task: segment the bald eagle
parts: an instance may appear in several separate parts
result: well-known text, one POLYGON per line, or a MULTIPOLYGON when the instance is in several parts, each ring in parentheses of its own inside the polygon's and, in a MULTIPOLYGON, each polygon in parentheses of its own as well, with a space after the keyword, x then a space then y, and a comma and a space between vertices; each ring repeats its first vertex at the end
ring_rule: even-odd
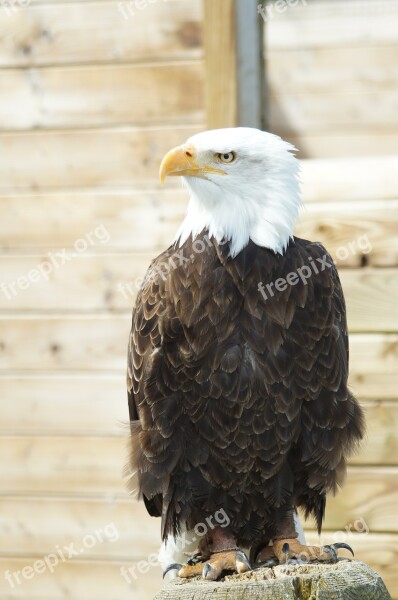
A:
POLYGON ((160 166, 160 178, 180 176, 189 194, 188 210, 173 244, 151 263, 135 302, 128 352, 128 395, 131 426, 131 472, 135 473, 139 492, 150 515, 160 517, 163 541, 210 520, 221 509, 228 517, 228 526, 212 525, 200 541, 198 553, 184 565, 177 565, 179 577, 198 575, 215 580, 226 570, 242 572, 252 567, 242 548, 251 549, 251 562, 263 557, 270 564, 305 556, 310 560, 336 560, 339 545, 307 547, 299 541, 294 513, 300 507, 315 519, 320 533, 328 493, 335 493, 345 476, 347 458, 364 434, 363 413, 348 387, 348 343, 345 301, 334 261, 322 245, 292 236, 301 203, 295 148, 275 135, 247 127, 202 132, 168 153, 160 166))

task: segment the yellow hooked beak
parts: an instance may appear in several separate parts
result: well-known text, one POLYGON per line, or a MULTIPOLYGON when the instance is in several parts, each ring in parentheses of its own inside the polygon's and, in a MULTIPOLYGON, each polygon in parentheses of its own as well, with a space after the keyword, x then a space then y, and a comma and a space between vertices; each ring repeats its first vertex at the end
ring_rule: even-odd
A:
POLYGON ((206 163, 198 160, 196 149, 191 145, 184 145, 175 148, 168 152, 162 161, 159 174, 161 183, 164 183, 167 176, 188 176, 206 178, 206 173, 212 173, 222 175, 226 175, 226 172, 220 169, 217 169, 206 163))

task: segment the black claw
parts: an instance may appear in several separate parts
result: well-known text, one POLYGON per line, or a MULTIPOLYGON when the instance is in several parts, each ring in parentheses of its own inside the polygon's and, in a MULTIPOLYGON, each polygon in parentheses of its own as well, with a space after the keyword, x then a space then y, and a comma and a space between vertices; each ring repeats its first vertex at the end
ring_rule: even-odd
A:
POLYGON ((350 546, 348 544, 344 543, 335 543, 330 546, 335 550, 341 549, 345 549, 349 551, 352 555, 354 558, 354 552, 350 546))
POLYGON ((253 548, 251 548, 249 560, 254 564, 256 563, 258 558, 261 553, 268 545, 268 543, 262 543, 257 546, 253 548))
POLYGON ((237 554, 237 559, 240 559, 245 565, 250 570, 252 570, 252 567, 250 562, 247 556, 242 550, 238 550, 236 554, 237 554))
POLYGON ((266 561, 256 564, 253 570, 256 570, 262 568, 271 568, 280 564, 277 558, 275 557, 272 558, 266 560, 266 561))
POLYGON ((191 556, 187 559, 186 564, 190 566, 193 566, 201 562, 201 559, 202 557, 200 552, 197 552, 191 556))
POLYGON ((251 549, 250 554, 250 558, 254 564, 256 563, 259 556, 263 548, 262 546, 254 549, 251 549))
POLYGON ((284 543, 282 548, 282 552, 285 554, 286 558, 286 563, 289 559, 290 551, 290 547, 289 543, 284 543))
POLYGON ((203 569, 203 578, 206 578, 208 574, 212 569, 211 565, 208 563, 206 563, 203 569))
POLYGON ((163 575, 163 580, 169 571, 175 570, 179 571, 183 566, 183 565, 178 563, 175 563, 168 565, 168 567, 164 570, 163 575))

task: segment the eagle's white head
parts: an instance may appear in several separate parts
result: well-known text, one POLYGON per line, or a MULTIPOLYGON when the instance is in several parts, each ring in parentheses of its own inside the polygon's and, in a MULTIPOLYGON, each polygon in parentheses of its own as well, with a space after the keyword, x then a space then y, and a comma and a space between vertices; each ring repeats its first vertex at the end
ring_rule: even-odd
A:
POLYGON ((230 241, 231 256, 236 256, 251 240, 258 245, 272 250, 277 253, 283 253, 291 238, 301 204, 299 182, 299 163, 293 154, 296 148, 275 135, 252 128, 231 128, 203 132, 188 139, 186 143, 170 151, 163 160, 160 169, 160 177, 162 181, 169 175, 181 176, 190 194, 190 200, 186 216, 177 233, 176 242, 181 246, 191 234, 194 238, 205 229, 220 242, 226 239, 230 241))

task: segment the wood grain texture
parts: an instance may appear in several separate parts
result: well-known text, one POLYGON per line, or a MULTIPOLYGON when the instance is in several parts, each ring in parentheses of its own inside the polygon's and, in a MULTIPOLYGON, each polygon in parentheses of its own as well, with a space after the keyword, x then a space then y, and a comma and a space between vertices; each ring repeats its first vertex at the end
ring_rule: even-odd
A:
POLYGON ((3 584, 3 600, 66 600, 70 598, 74 600, 109 600, 109 590, 112 590, 112 600, 147 600, 155 595, 162 585, 161 570, 155 567, 151 567, 146 571, 138 571, 138 563, 133 561, 109 560, 85 560, 80 558, 64 562, 60 561, 53 573, 48 569, 41 573, 37 573, 30 579, 24 579, 21 574, 22 569, 26 566, 34 567, 37 560, 43 557, 25 555, 20 557, 0 558, 0 568, 2 572, 8 569, 13 573, 19 571, 21 586, 13 579, 15 587, 13 589, 8 583, 3 584), (127 574, 128 579, 121 574, 121 567, 132 570, 131 575, 127 574))
MULTIPOLYGON (((359 535, 355 538, 351 538, 348 543, 352 543, 355 549, 355 557, 369 565, 379 573, 387 587, 394 600, 398 599, 398 578, 395 563, 397 559, 397 548, 398 536, 395 534, 374 534, 370 533, 367 535, 359 535)), ((315 533, 306 533, 307 543, 314 544, 320 544, 319 536, 315 533)), ((327 534, 322 539, 326 544, 328 539, 327 534)))
MULTIPOLYGON (((147 573, 139 573, 138 568, 138 563, 129 563, 121 560, 107 561, 94 560, 86 561, 77 559, 73 561, 62 563, 57 568, 57 577, 53 576, 49 571, 28 581, 24 581, 23 587, 16 587, 12 589, 7 589, 5 600, 26 600, 32 598, 63 600, 69 596, 75 600, 108 600, 111 588, 114 600, 126 600, 131 599, 133 593, 134 600, 147 600, 160 590, 162 586, 160 571, 155 567, 150 568, 147 573), (129 585, 121 575, 120 570, 123 566, 133 570, 129 585)), ((380 564, 380 556, 390 560, 392 564, 396 557, 396 537, 376 534, 365 540, 368 544, 368 549, 363 552, 370 556, 380 564)), ((26 565, 33 565, 36 558, 27 556, 19 558, 0 559, 0 566, 3 570, 7 568, 14 572, 20 570, 26 565)), ((386 563, 379 566, 379 571, 393 595, 397 599, 397 577, 392 567, 386 563)))
MULTIPOLYGON (((13 588, 3 581, 1 596, 9 600, 119 600, 152 598, 161 585, 160 569, 155 566, 141 573, 136 565, 159 548, 159 523, 128 497, 121 473, 127 460, 127 405, 125 397, 125 354, 136 280, 143 274, 151 257, 169 244, 186 209, 186 194, 173 182, 160 191, 157 181, 158 165, 165 151, 206 127, 204 77, 204 29, 202 0, 152 0, 125 19, 114 0, 32 0, 30 8, 0 20, 1 56, 0 161, 0 281, 23 275, 52 252, 68 248, 101 226, 111 235, 106 245, 99 240, 84 255, 52 273, 49 283, 35 283, 9 301, 0 290, 0 455, 3 463, 0 484, 0 570, 19 570, 62 545, 82 546, 84 538, 113 523, 119 534, 117 541, 96 544, 82 555, 13 588), (125 297, 116 286, 124 280, 133 281, 133 292, 125 297), (129 585, 120 573, 121 566, 133 569, 129 585)), ((340 263, 349 305, 352 330, 373 332, 350 335, 351 386, 365 407, 369 433, 358 455, 352 459, 346 486, 328 505, 324 541, 348 541, 359 556, 380 571, 398 600, 396 508, 397 504, 398 334, 375 331, 394 329, 397 255, 398 150, 395 120, 395 84, 397 73, 396 2, 348 2, 322 1, 300 13, 293 8, 269 21, 267 41, 269 82, 280 107, 274 111, 274 129, 285 130, 301 150, 300 157, 325 156, 302 161, 303 195, 308 207, 298 232, 305 237, 321 240, 333 252, 366 234, 373 248, 365 258, 370 269, 358 270, 363 259, 356 253, 340 263), (349 540, 345 528, 363 518, 371 532, 367 535, 355 531, 349 540)), ((231 2, 208 2, 207 8, 219 17, 208 28, 214 42, 205 62, 212 70, 209 111, 217 115, 217 125, 234 123, 234 70, 231 2)), ((307 524, 309 540, 317 541, 311 522, 307 524)))
POLYGON ((61 67, 0 70, 0 89, 3 99, 0 108, 0 129, 11 130, 69 128, 129 125, 181 123, 203 123, 205 119, 203 93, 203 64, 197 60, 188 62, 156 64, 61 67))
POLYGON ((212 129, 237 126, 237 76, 235 26, 235 0, 224 0, 220 3, 213 0, 204 0, 205 36, 206 99, 207 115, 207 128, 212 129))
MULTIPOLYGON (((10 197, 15 204, 25 200, 39 201, 49 193, 56 194, 46 202, 56 201, 59 196, 69 197, 77 203, 80 199, 79 194, 101 198, 105 192, 97 187, 116 186, 121 189, 116 192, 133 196, 138 187, 146 184, 152 194, 153 202, 160 189, 157 185, 157 174, 163 151, 167 151, 173 143, 180 143, 199 128, 175 128, 141 129, 137 128, 121 132, 113 130, 107 131, 88 131, 21 133, 0 135, 0 144, 4 149, 8 148, 14 153, 4 157, 5 165, 3 169, 4 181, 0 187, 0 203, 10 197), (36 176, 21 161, 21 154, 35 142, 39 145, 37 150, 33 150, 32 158, 39 172, 36 176), (81 171, 71 155, 67 164, 62 164, 62 156, 51 157, 51 150, 59 152, 64 148, 76 153, 79 159, 85 158, 81 171), (51 165, 58 170, 54 177, 43 172, 50 155, 51 165), (98 149, 98 142, 111 150, 107 162, 98 149), (72 168, 80 175, 76 180, 67 178, 72 168), (45 185, 53 185, 53 191, 38 190, 45 185), (85 152, 78 146, 84 142, 90 144, 85 152), (95 151, 96 161, 93 165, 89 155, 95 151), (117 150, 119 161, 112 159, 117 150), (133 150, 138 166, 132 159, 133 150), (20 179, 15 175, 16 168, 20 179), (106 172, 101 176, 101 169, 106 172), (156 155, 151 157, 155 149, 156 155), (98 162, 101 168, 96 167, 98 162)), ((301 160, 301 173, 303 198, 305 203, 332 202, 343 203, 360 200, 374 201, 398 199, 398 154, 394 155, 301 160)), ((177 190, 178 198, 184 198, 178 185, 168 183, 166 189, 177 190)), ((71 214, 76 214, 77 209, 71 201, 71 214)), ((109 189, 111 202, 116 190, 109 189)), ((82 216, 85 212, 85 205, 81 204, 82 216)))
MULTIPOLYGON (((106 571, 120 574, 120 568, 123 564, 129 568, 137 567, 140 548, 149 554, 156 553, 159 544, 157 521, 144 515, 143 507, 127 501, 118 500, 116 503, 82 499, 61 498, 57 499, 8 497, 0 499, 4 517, 3 524, 9 527, 8 531, 12 534, 12 547, 16 554, 20 554, 19 549, 27 544, 27 550, 20 558, 7 559, 7 567, 15 570, 30 562, 25 558, 35 554, 36 559, 42 555, 34 551, 37 547, 53 550, 55 543, 59 545, 74 543, 75 547, 81 547, 84 536, 92 534, 112 523, 120 534, 119 540, 112 543, 117 544, 119 561, 115 560, 100 563, 106 571), (139 519, 145 536, 137 547, 137 530, 132 536, 132 525, 139 519), (15 502, 15 512, 18 516, 19 527, 11 520, 11 502, 15 502), (52 530, 42 526, 49 521, 54 524, 52 530), (31 507, 31 519, 27 523, 26 512, 31 507), (38 539, 35 543, 33 535, 38 539)), ((321 540, 325 543, 344 539, 353 545, 358 558, 374 565, 386 580, 387 585, 395 597, 398 590, 395 570, 392 565, 396 559, 397 534, 360 533, 362 522, 357 521, 357 531, 351 526, 351 533, 339 525, 340 531, 325 531, 321 540)), ((72 562, 80 576, 79 581, 82 586, 87 577, 95 577, 98 560, 94 558, 98 550, 88 552, 89 562, 76 559, 72 562)), ((160 584, 160 570, 155 566, 149 569, 152 579, 160 584)), ((319 543, 319 539, 315 532, 307 530, 306 535, 308 543, 319 543)), ((139 587, 147 582, 141 573, 136 581, 139 587)), ((53 578, 48 581, 41 579, 42 593, 53 578)), ((58 567, 57 574, 63 578, 64 563, 58 567)), ((0 544, 6 543, 10 538, 3 534, 0 538, 0 544)), ((80 597, 78 583, 73 597, 80 597)), ((93 580, 89 586, 91 590, 96 585, 93 580)), ((4 558, 0 560, 1 567, 6 564, 4 558)), ((107 531, 111 533, 115 530, 108 527, 107 531)), ((67 588, 73 584, 69 580, 67 588)))
POLYGON ((320 241, 335 259, 339 268, 366 265, 378 267, 396 267, 398 263, 398 201, 381 200, 338 203, 338 202, 308 203, 305 207, 296 231, 297 236, 307 239, 320 241))
POLYGON ((0 402, 0 433, 23 435, 62 435, 81 436, 90 435, 125 436, 129 419, 125 378, 123 373, 104 375, 100 373, 95 374, 76 373, 58 374, 44 373, 25 376, 18 374, 0 376, 0 396, 8 401, 0 402))
MULTIPOLYGON (((0 557, 8 552, 15 556, 27 553, 31 555, 52 551, 56 544, 62 545, 70 540, 81 542, 84 536, 101 530, 103 542, 92 548, 87 548, 86 556, 93 558, 102 558, 112 552, 114 556, 126 559, 141 559, 158 548, 160 544, 160 521, 149 517, 143 504, 121 496, 105 498, 59 496, 55 497, 20 495, 1 495, 0 503, 2 517, 0 528, 0 557), (138 532, 135 525, 142 522, 142 527, 138 532)), ((390 476, 390 486, 384 484, 384 489, 372 474, 366 490, 363 474, 359 490, 366 495, 358 498, 359 491, 354 493, 358 503, 357 507, 346 496, 357 480, 350 471, 348 483, 336 500, 328 499, 327 517, 323 530, 322 540, 325 544, 340 541, 352 542, 355 550, 357 544, 361 545, 364 538, 383 530, 387 521, 387 516, 383 517, 383 490, 385 494, 386 509, 390 519, 394 520, 394 504, 397 492, 390 476), (370 487, 374 484, 379 491, 374 499, 370 487), (344 513, 338 514, 337 502, 344 513)), ((306 534, 313 539, 315 533, 312 522, 306 522, 305 526, 306 534)))
POLYGON ((9 256, 0 258, 0 266, 1 280, 5 285, 0 293, 0 307, 4 310, 36 309, 40 311, 46 310, 85 311, 93 312, 105 309, 131 311, 136 296, 153 256, 149 253, 115 254, 100 256, 91 254, 98 247, 106 248, 106 244, 100 242, 94 235, 92 239, 95 244, 90 245, 86 253, 80 253, 74 250, 68 253, 69 259, 63 263, 62 253, 54 254, 53 253, 27 257, 9 256), (43 268, 51 270, 50 276, 42 275, 43 268), (21 289, 18 281, 26 285, 26 289, 21 289))
MULTIPOLYGON (((24 194, 0 196, 0 209, 2 216, 0 220, 0 247, 6 252, 11 249, 32 253, 37 249, 71 248, 78 239, 83 238, 90 232, 101 226, 109 233, 109 240, 102 250, 129 251, 154 253, 155 249, 163 250, 169 246, 184 216, 187 204, 187 194, 179 187, 147 190, 107 191, 92 190, 84 191, 58 192, 32 195, 24 194)), ((97 245, 95 251, 101 253, 101 246, 97 245)))
POLYGON ((3 321, 1 327, 3 334, 0 344, 2 363, 0 368, 27 371, 37 370, 41 371, 62 370, 87 370, 91 372, 99 372, 103 370, 125 372, 128 335, 131 323, 131 316, 126 314, 120 315, 99 315, 93 314, 76 316, 41 316, 26 315, 22 317, 16 313, 3 321))
POLYGON ((374 269, 370 268, 352 271, 340 269, 339 273, 346 299, 349 330, 353 332, 380 331, 390 332, 398 331, 397 307, 398 295, 398 274, 396 269, 374 269))
POLYGON ((398 337, 394 334, 374 335, 370 334, 354 335, 350 335, 350 385, 354 393, 364 399, 384 398, 397 399, 398 371, 398 337))
POLYGON ((131 187, 141 181, 156 180, 160 163, 165 153, 172 147, 180 144, 204 127, 193 127, 176 126, 172 127, 103 129, 37 132, 6 133, 0 134, 0 152, 2 159, 0 166, 0 191, 36 191, 42 189, 56 189, 60 187, 72 189, 97 186, 131 187), (29 160, 24 159, 29 155, 29 160))
MULTIPOLYGON (((29 373, 33 370, 48 371, 76 370, 96 373, 104 370, 125 373, 127 339, 131 321, 130 314, 47 315, 5 314, 1 320, 0 357, 0 368, 4 370, 15 370, 29 373)), ((350 339, 350 382, 355 394, 366 399, 395 399, 398 380, 398 336, 394 334, 351 334, 350 339)))
POLYGON ((12 437, 4 436, 0 437, 0 455, 4 457, 3 474, 0 484, 0 493, 15 493, 77 495, 103 496, 116 494, 126 497, 127 493, 122 476, 127 460, 127 443, 128 435, 124 437, 76 437, 46 436, 26 437, 22 436, 12 437))
POLYGON ((3 41, 0 62, 0 66, 19 66, 77 64, 84 63, 142 61, 196 58, 202 55, 202 6, 200 0, 171 0, 166 3, 162 1, 148 3, 144 9, 136 10, 130 18, 124 18, 117 2, 110 1, 104 2, 62 3, 61 11, 57 3, 33 5, 0 20, 0 37, 3 41))
MULTIPOLYGON (((2 334, 0 342, 1 369, 6 370, 15 370, 29 373, 36 370, 62 371, 83 370, 94 373, 114 371, 124 374, 128 331, 130 326, 130 315, 81 315, 25 316, 16 314, 10 320, 10 315, 2 321, 2 334)), ((396 399, 398 382, 398 337, 393 334, 352 334, 350 338, 350 384, 355 394, 364 399, 396 399)))
POLYGON ((262 600, 306 600, 310 598, 320 598, 338 600, 361 600, 365 598, 369 600, 392 600, 380 575, 362 562, 356 561, 340 561, 335 564, 297 564, 288 566, 280 565, 273 568, 259 568, 254 574, 250 572, 238 575, 227 576, 223 581, 210 582, 199 579, 187 580, 176 579, 168 584, 156 595, 154 600, 207 600, 213 598, 224 600, 231 598, 262 600))
MULTIPOLYGON (((128 419, 128 415, 124 374, 122 370, 116 374, 63 373, 22 375, 9 373, 0 377, 0 395, 8 401, 0 404, 0 434, 9 435, 117 436, 122 437, 126 435, 128 419), (64 406, 68 407, 68 411, 62 411, 64 406)), ((398 404, 396 400, 386 401, 362 401, 365 412, 367 427, 367 436, 358 453, 351 458, 351 464, 360 465, 398 465, 398 404)))
POLYGON ((349 463, 359 465, 359 464, 398 465, 398 403, 395 401, 387 402, 380 401, 370 403, 362 404, 365 414, 367 434, 365 439, 357 455, 352 456, 349 463))
POLYGON ((288 10, 280 11, 274 9, 273 18, 268 18, 268 25, 266 42, 268 48, 273 49, 318 48, 327 46, 340 47, 351 47, 357 45, 376 45, 396 44, 398 40, 398 32, 394 25, 398 10, 397 5, 390 1, 377 3, 373 0, 365 0, 360 3, 353 0, 341 3, 331 2, 312 2, 309 10, 306 2, 298 2, 296 6, 290 6, 288 10))
MULTIPOLYGON (((390 155, 394 155, 398 153, 398 129, 393 121, 388 131, 384 130, 369 130, 365 127, 361 131, 353 132, 341 130, 328 132, 326 136, 324 132, 297 133, 285 135, 285 139, 299 149, 299 154, 300 158, 347 158, 351 156, 367 158, 370 154, 381 158, 390 155)), ((278 133, 277 128, 271 128, 272 133, 278 133)))
POLYGON ((398 93, 395 89, 386 91, 382 89, 354 92, 347 92, 339 87, 337 91, 320 93, 307 92, 304 88, 296 93, 288 92, 275 93, 272 89, 269 100, 269 117, 272 128, 283 138, 293 135, 298 139, 309 137, 313 134, 328 134, 338 131, 342 135, 365 132, 369 135, 374 131, 377 135, 388 134, 395 121, 395 116, 398 110, 398 93))
MULTIPOLYGON (((91 244, 84 238, 76 243, 76 248, 66 253, 44 253, 36 256, 22 257, 18 255, 10 256, 0 256, 0 276, 2 285, 0 289, 0 310, 46 310, 72 312, 77 311, 120 310, 130 311, 147 269, 154 255, 148 253, 92 255, 97 246, 101 248, 107 245, 94 234, 90 237, 95 243, 91 244), (80 248, 87 248, 84 253, 80 248)), ((396 308, 398 301, 398 275, 395 269, 340 269, 340 275, 347 304, 349 329, 353 332, 367 332, 398 331, 398 321, 396 315, 396 308)), ((345 258, 352 255, 345 246, 338 250, 338 265, 343 267, 345 258)), ((173 266, 167 262, 164 266, 164 273, 173 266)), ((264 280, 262 284, 266 285, 272 282, 264 280)), ((353 255, 360 254, 357 248, 353 255)), ((176 259, 178 265, 178 256, 176 252, 176 259)))
POLYGON ((150 518, 143 503, 139 503, 126 496, 126 498, 86 498, 24 496, 0 496, 1 519, 0 524, 0 557, 9 554, 16 557, 23 555, 38 556, 47 554, 53 551, 57 544, 62 548, 72 541, 77 548, 84 548, 84 557, 92 559, 118 558, 133 562, 144 559, 150 554, 157 551, 161 545, 160 532, 160 520, 150 518), (84 546, 85 536, 94 537, 96 543, 89 547, 84 546))
MULTIPOLYGON (((154 252, 163 250, 170 245, 184 216, 188 200, 186 192, 179 189, 167 189, 135 192, 79 192, 30 195, 26 194, 5 196, 0 196, 0 252, 45 252, 46 248, 53 250, 72 247, 76 241, 98 228, 104 227, 109 234, 109 240, 104 247, 97 244, 94 250, 100 254, 107 251, 154 252)), ((340 262, 340 268, 359 267, 365 261, 368 266, 393 267, 398 265, 398 200, 376 200, 340 202, 307 202, 295 233, 303 238, 322 242, 328 250, 340 262)))
POLYGON ((323 46, 316 48, 308 48, 296 47, 293 52, 289 50, 279 50, 268 47, 266 65, 269 83, 272 93, 281 95, 305 91, 313 94, 342 92, 349 93, 389 92, 395 88, 395 83, 398 77, 398 66, 397 62, 398 46, 394 45, 377 46, 368 44, 359 46, 341 47, 332 44, 328 46, 323 46))
MULTIPOLYGON (((301 161, 301 171, 302 187, 304 202, 348 202, 356 200, 398 199, 398 154, 389 155, 386 147, 383 156, 358 156, 314 158, 301 161)), ((373 145, 366 148, 373 153, 373 145)))
MULTIPOLYGON (((32 496, 25 494, 20 495, 2 494, 0 498, 1 517, 0 528, 0 557, 8 552, 15 556, 27 553, 32 555, 51 551, 57 544, 62 545, 70 541, 81 542, 85 535, 93 534, 100 530, 103 534, 102 539, 97 535, 98 544, 87 550, 86 555, 91 558, 118 557, 126 559, 141 559, 158 548, 160 544, 160 520, 149 518, 144 505, 120 493, 115 496, 111 489, 107 497, 73 496, 60 494, 55 497, 37 494, 32 496), (142 526, 138 531, 136 524, 141 522, 142 526)), ((322 539, 324 543, 341 542, 352 543, 354 547, 369 535, 389 531, 396 536, 397 530, 394 509, 398 492, 395 480, 397 470, 386 472, 375 469, 356 469, 350 468, 346 485, 336 498, 329 498, 322 539)), ((309 536, 314 536, 314 524, 309 521, 304 524, 309 536)))
MULTIPOLYGON (((327 501, 326 517, 324 527, 325 531, 337 532, 331 541, 347 541, 350 536, 354 539, 362 538, 370 533, 398 532, 398 525, 395 517, 398 492, 397 476, 398 467, 391 467, 378 466, 373 468, 361 467, 349 467, 345 484, 335 497, 329 497, 327 501), (344 539, 336 540, 339 535, 344 539)), ((313 524, 309 522, 306 527, 315 529, 313 524)), ((331 537, 326 532, 325 537, 331 537)))
MULTIPOLYGON (((20 494, 77 496, 82 495, 94 498, 109 495, 126 499, 127 492, 121 475, 127 461, 127 432, 125 437, 63 436, 0 436, 0 450, 2 456, 7 457, 3 469, 4 474, 0 483, 0 493, 4 495, 20 494)), ((397 480, 398 466, 353 466, 349 468, 345 486, 335 498, 329 498, 325 529, 342 529, 354 520, 364 519, 372 532, 398 532, 395 517, 398 489, 397 480)))
POLYGON ((276 10, 267 24, 267 70, 270 94, 270 129, 299 147, 301 157, 329 157, 379 155, 395 153, 398 147, 398 133, 395 117, 398 101, 393 81, 398 54, 398 38, 392 24, 398 12, 397 6, 390 2, 377 2, 369 0, 363 2, 314 2, 309 10, 306 2, 300 2, 284 11, 276 10))

